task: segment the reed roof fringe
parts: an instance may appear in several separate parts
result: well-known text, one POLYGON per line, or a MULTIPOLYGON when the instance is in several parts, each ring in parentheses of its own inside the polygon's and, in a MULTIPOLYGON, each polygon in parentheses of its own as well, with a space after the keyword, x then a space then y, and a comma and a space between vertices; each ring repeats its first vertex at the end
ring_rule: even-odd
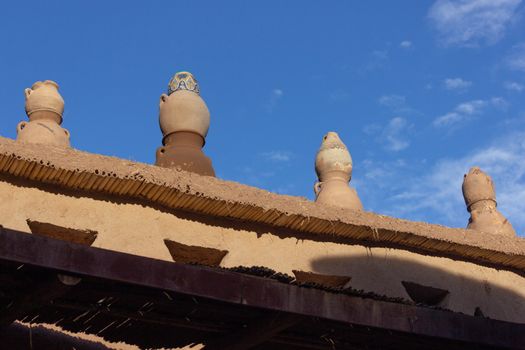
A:
POLYGON ((473 230, 461 229, 399 219, 364 211, 356 211, 318 204, 301 197, 274 194, 267 191, 233 182, 195 174, 176 169, 168 169, 141 163, 69 149, 45 145, 23 143, 0 137, 0 176, 8 181, 10 176, 66 189, 99 193, 126 198, 134 198, 165 207, 197 213, 202 215, 229 218, 286 229, 292 234, 308 233, 316 235, 319 239, 333 240, 369 246, 390 246, 431 255, 448 257, 525 273, 525 240, 511 237, 503 237, 473 230))

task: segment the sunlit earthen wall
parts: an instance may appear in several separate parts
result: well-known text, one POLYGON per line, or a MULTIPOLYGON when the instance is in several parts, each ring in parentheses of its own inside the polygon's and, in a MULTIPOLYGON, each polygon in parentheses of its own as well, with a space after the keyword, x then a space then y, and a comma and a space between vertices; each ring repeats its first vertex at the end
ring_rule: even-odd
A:
POLYGON ((438 306, 472 315, 477 307, 487 317, 515 322, 525 322, 525 278, 513 272, 495 269, 466 262, 419 254, 404 250, 388 248, 372 248, 360 245, 324 241, 302 234, 255 224, 250 224, 169 210, 137 201, 64 190, 50 186, 37 185, 33 182, 5 177, 0 180, 0 224, 8 228, 29 232, 27 219, 71 228, 96 230, 99 234, 92 246, 171 261, 172 257, 164 243, 166 239, 189 245, 214 248, 229 251, 220 264, 225 267, 244 266, 263 266, 292 275, 292 270, 310 271, 322 274, 352 277, 349 285, 354 288, 392 297, 410 299, 401 282, 408 281, 449 291, 448 295, 438 306))

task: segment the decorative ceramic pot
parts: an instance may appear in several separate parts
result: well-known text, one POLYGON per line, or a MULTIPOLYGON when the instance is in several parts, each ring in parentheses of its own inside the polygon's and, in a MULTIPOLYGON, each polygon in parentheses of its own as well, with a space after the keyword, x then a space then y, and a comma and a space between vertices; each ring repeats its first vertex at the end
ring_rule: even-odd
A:
POLYGON ((68 130, 63 128, 53 120, 41 119, 43 120, 36 120, 28 122, 22 121, 17 126, 17 139, 18 141, 34 143, 47 144, 65 147, 70 147, 70 134, 68 130))
POLYGON ((198 134, 205 138, 208 132, 210 121, 210 113, 204 101, 199 95, 199 88, 196 80, 191 73, 185 72, 180 72, 175 75, 170 82, 168 89, 168 95, 162 94, 160 98, 160 116, 159 120, 162 133, 165 137, 170 134, 175 132, 186 131, 198 134))
POLYGON ((183 90, 195 92, 196 94, 200 94, 199 86, 197 81, 193 74, 189 72, 184 71, 182 72, 177 72, 174 76, 170 81, 168 85, 168 95, 170 95, 176 91, 183 90))
POLYGON ((515 236, 515 232, 511 224, 497 208, 496 196, 494 184, 490 176, 486 174, 476 166, 469 170, 469 173, 464 176, 464 180, 462 188, 467 209, 471 214, 467 228, 494 234, 509 236, 515 236))
POLYGON ((315 184, 314 189, 316 196, 316 202, 362 211, 363 207, 355 189, 351 188, 348 184, 351 178, 352 166, 352 160, 349 152, 344 144, 340 139, 337 133, 333 132, 329 132, 324 136, 323 141, 316 157, 315 168, 319 181, 315 184))
POLYGON ((174 132, 187 131, 196 133, 205 138, 207 135, 210 123, 210 114, 206 105, 200 96, 192 92, 180 90, 168 96, 163 94, 160 99, 160 125, 163 135, 166 136, 174 132))
MULTIPOLYGON (((323 137, 323 141, 319 150, 316 156, 315 167, 316 172, 320 181, 325 181, 330 175, 330 173, 334 171, 343 173, 349 176, 346 181, 350 181, 352 169, 352 160, 349 152, 345 145, 340 139, 337 133, 333 132, 329 132, 323 137)), ((337 177, 341 177, 340 173, 337 177)))
POLYGON ((316 183, 314 187, 314 191, 316 195, 316 202, 319 203, 351 209, 356 210, 362 210, 363 207, 355 189, 350 187, 346 178, 347 175, 343 173, 339 174, 340 178, 335 176, 339 175, 335 172, 332 172, 330 178, 325 181, 316 183))
POLYGON ((204 138, 196 133, 190 132, 176 132, 169 135, 164 139, 166 145, 157 149, 156 158, 156 165, 164 167, 175 168, 179 168, 183 170, 207 176, 216 176, 211 161, 202 151, 202 147, 204 143, 204 138))
POLYGON ((62 124, 62 117, 64 109, 64 101, 58 91, 58 85, 55 81, 47 80, 45 81, 39 81, 33 84, 32 88, 24 89, 26 100, 25 106, 26 112, 30 120, 50 119, 55 120, 57 124, 62 124))
POLYGON ((482 201, 486 203, 479 202, 474 205, 477 207, 471 207, 470 213, 471 215, 467 228, 494 234, 509 236, 515 236, 516 234, 511 224, 501 212, 496 207, 494 202, 490 201, 482 201))
POLYGON ((469 207, 473 204, 481 200, 491 200, 496 202, 496 197, 494 185, 491 177, 484 173, 479 167, 474 167, 470 169, 468 174, 464 175, 464 179, 462 187, 463 194, 467 207, 469 207))

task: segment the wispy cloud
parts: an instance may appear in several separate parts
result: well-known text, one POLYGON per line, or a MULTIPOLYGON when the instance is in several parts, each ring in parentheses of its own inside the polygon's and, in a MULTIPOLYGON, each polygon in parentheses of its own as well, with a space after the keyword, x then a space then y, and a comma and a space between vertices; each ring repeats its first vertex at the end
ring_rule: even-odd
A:
POLYGON ((383 135, 385 139, 387 149, 395 152, 400 151, 408 147, 410 143, 406 138, 406 131, 411 127, 408 123, 407 120, 401 117, 395 117, 390 120, 386 127, 383 131, 383 135))
POLYGON ((472 82, 470 81, 464 80, 461 78, 448 78, 443 81, 444 85, 447 90, 451 90, 463 92, 467 90, 472 84, 472 82))
POLYGON ((249 185, 280 193, 292 193, 295 187, 294 185, 283 185, 282 182, 287 183, 286 179, 289 174, 290 163, 294 157, 293 153, 285 150, 270 150, 272 151, 258 153, 255 157, 251 157, 247 158, 232 170, 230 175, 225 175, 232 180, 249 185))
POLYGON ((267 108, 268 113, 272 113, 274 110, 279 100, 283 98, 284 93, 282 89, 276 88, 274 89, 273 89, 270 97, 266 105, 266 110, 267 108))
POLYGON ((406 106, 406 99, 404 96, 392 94, 393 95, 384 95, 379 98, 378 101, 380 104, 394 109, 403 108, 406 106))
POLYGON ((517 10, 522 0, 437 0, 431 7, 428 14, 429 18, 439 33, 441 42, 447 46, 453 45, 469 47, 479 46, 481 44, 494 44, 503 37, 507 27, 517 16, 517 10))
POLYGON ((389 55, 387 50, 375 50, 370 53, 368 60, 364 66, 361 70, 361 72, 367 72, 379 70, 385 67, 388 62, 389 58, 389 55))
POLYGON ((418 112, 408 105, 405 96, 393 94, 389 95, 385 95, 381 96, 378 100, 379 104, 386 107, 392 111, 396 113, 405 114, 418 112))
POLYGON ((524 87, 522 84, 515 82, 514 82, 509 81, 504 83, 504 88, 511 91, 519 92, 523 91, 524 87))
POLYGON ((525 72, 525 43, 521 43, 514 46, 513 47, 508 55, 506 59, 506 63, 509 68, 513 70, 516 70, 525 72))
POLYGON ((341 101, 348 100, 350 97, 351 96, 349 92, 346 91, 341 89, 339 89, 332 91, 329 95, 330 101, 341 101))
MULTIPOLYGON (((365 180, 375 188, 381 187, 384 185, 390 187, 392 186, 387 182, 391 174, 400 171, 407 166, 406 160, 400 158, 393 161, 383 160, 379 161, 371 159, 365 159, 358 165, 360 166, 356 169, 363 174, 360 178, 361 182, 365 180)), ((358 179, 352 180, 357 181, 358 179)))
POLYGON ((457 126, 458 124, 466 122, 474 118, 478 115, 480 115, 490 106, 500 109, 505 109, 508 104, 502 97, 494 97, 488 100, 474 100, 462 103, 456 106, 452 111, 445 114, 434 119, 433 124, 436 127, 446 127, 457 126))
POLYGON ((412 48, 413 45, 411 41, 405 40, 403 41, 398 45, 402 48, 407 49, 412 48))
POLYGON ((525 218, 522 214, 525 210, 525 164, 522 160, 525 153, 525 133, 515 133, 496 140, 492 144, 455 159, 453 158, 438 160, 421 178, 411 178, 405 183, 406 187, 390 198, 388 206, 392 208, 391 214, 421 220, 427 220, 453 226, 466 226, 468 217, 461 190, 463 176, 471 166, 478 166, 492 176, 496 186, 498 203, 498 207, 509 219, 518 231, 523 232, 525 228, 525 218))
POLYGON ((410 143, 408 136, 409 133, 413 127, 405 118, 399 117, 391 118, 386 125, 372 124, 366 126, 363 130, 367 135, 375 135, 378 142, 384 145, 384 148, 389 151, 396 152, 401 151, 409 147, 410 143))
POLYGON ((292 157, 292 153, 287 151, 271 151, 269 152, 265 152, 261 153, 261 156, 267 160, 275 162, 286 162, 290 161, 292 157))

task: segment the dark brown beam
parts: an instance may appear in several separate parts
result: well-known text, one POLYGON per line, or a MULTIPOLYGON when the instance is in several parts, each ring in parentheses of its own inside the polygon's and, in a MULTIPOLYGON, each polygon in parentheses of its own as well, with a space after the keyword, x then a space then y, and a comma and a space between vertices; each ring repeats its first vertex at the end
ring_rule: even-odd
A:
POLYGON ((283 331, 297 324, 302 319, 301 315, 285 314, 278 312, 273 312, 248 325, 243 329, 206 343, 204 349, 209 350, 219 350, 223 349, 236 350, 245 350, 250 349, 271 339, 283 331))
POLYGON ((21 289, 18 295, 7 305, 5 309, 0 312, 0 332, 13 323, 15 320, 20 319, 32 312, 48 304, 57 298, 65 294, 71 287, 65 285, 60 282, 55 273, 52 273, 48 276, 43 276, 29 284, 27 290, 21 289))
POLYGON ((52 304, 62 309, 76 310, 80 312, 84 312, 89 311, 89 315, 86 315, 86 318, 93 314, 97 313, 107 315, 112 317, 142 322, 154 325, 165 326, 176 328, 180 327, 181 328, 191 329, 209 332, 224 332, 230 330, 224 326, 213 323, 194 320, 183 319, 163 316, 153 312, 144 312, 132 311, 117 307, 111 306, 111 307, 86 305, 70 302, 58 300, 52 304))
POLYGON ((335 294, 312 288, 302 288, 268 279, 221 270, 180 264, 95 248, 28 234, 3 228, 0 237, 0 259, 37 266, 73 274, 77 274, 144 286, 238 304, 272 310, 317 317, 336 321, 417 335, 492 346, 497 346, 518 349, 525 349, 525 325, 506 322, 420 307, 381 301, 341 294, 335 294))

